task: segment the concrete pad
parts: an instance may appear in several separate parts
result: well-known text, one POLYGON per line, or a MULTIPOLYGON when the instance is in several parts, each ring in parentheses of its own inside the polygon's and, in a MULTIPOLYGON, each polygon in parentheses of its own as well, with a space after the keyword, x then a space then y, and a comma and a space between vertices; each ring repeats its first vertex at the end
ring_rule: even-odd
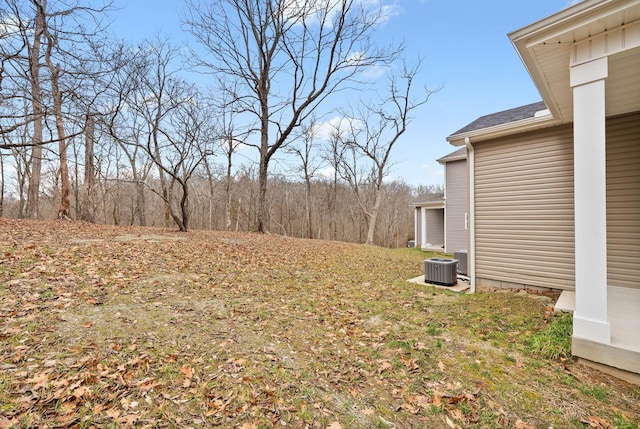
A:
POLYGON ((468 282, 458 279, 457 284, 452 286, 447 286, 428 283, 425 283, 425 276, 421 274, 421 276, 414 278, 408 280, 409 282, 431 286, 456 292, 463 292, 471 288, 468 282))
POLYGON ((562 291, 554 307, 554 312, 575 312, 575 291, 570 291, 564 290, 566 291, 562 291))

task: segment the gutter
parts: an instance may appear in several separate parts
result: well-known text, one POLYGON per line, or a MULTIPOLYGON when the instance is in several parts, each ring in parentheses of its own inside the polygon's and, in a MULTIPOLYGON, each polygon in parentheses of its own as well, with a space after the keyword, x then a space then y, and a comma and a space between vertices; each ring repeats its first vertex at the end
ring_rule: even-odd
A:
POLYGON ((468 172, 469 206, 469 255, 468 253, 469 261, 468 273, 470 280, 470 292, 474 294, 476 290, 475 271, 475 189, 475 157, 474 148, 469 137, 465 137, 464 141, 467 151, 468 172))

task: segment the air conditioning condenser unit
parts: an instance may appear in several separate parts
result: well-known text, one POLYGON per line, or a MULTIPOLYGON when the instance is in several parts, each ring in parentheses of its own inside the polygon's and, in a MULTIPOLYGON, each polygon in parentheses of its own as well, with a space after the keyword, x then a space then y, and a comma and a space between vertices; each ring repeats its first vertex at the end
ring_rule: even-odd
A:
POLYGON ((429 283, 447 286, 452 286, 457 284, 458 260, 454 259, 436 258, 432 258, 424 260, 425 272, 425 283, 429 283))
POLYGON ((466 250, 460 250, 453 253, 454 259, 455 259, 459 261, 458 268, 458 272, 463 275, 466 276, 468 275, 468 254, 466 250))

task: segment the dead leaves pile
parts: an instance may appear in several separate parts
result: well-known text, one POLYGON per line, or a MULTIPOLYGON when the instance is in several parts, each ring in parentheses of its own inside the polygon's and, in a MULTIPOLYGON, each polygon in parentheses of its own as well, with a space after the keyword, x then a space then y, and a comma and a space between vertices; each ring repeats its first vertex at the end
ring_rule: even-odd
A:
MULTIPOLYGON (((551 426, 568 418, 580 427, 609 428, 617 421, 637 422, 640 417, 639 391, 628 385, 616 384, 606 402, 596 400, 579 390, 590 382, 587 373, 567 384, 567 366, 577 375, 575 363, 537 362, 532 367, 516 346, 529 327, 505 327, 505 320, 520 309, 499 303, 491 316, 482 316, 482 326, 471 325, 476 297, 448 294, 404 282, 421 271, 423 256, 415 252, 269 236, 207 232, 180 233, 155 228, 122 228, 70 222, 0 220, 0 428, 190 427, 301 428, 515 427, 523 429, 551 426), (507 335, 508 351, 487 343, 488 332, 515 329, 523 334, 507 335), (528 402, 517 397, 524 391, 535 391, 528 402)), ((545 308, 536 301, 518 297, 521 306, 545 324, 545 308)))

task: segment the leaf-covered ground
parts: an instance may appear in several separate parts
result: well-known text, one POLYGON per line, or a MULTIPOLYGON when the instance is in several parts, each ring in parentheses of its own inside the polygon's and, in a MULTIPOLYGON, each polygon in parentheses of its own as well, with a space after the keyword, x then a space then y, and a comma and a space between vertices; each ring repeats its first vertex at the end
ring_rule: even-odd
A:
POLYGON ((0 427, 75 428, 107 427, 190 428, 221 427, 364 428, 489 428, 608 427, 637 428, 640 421, 640 388, 591 370, 573 360, 549 360, 528 352, 526 340, 546 329, 551 316, 548 299, 521 293, 458 294, 405 280, 420 275, 426 254, 414 249, 392 249, 261 235, 195 231, 185 234, 157 228, 112 227, 70 222, 0 220, 0 427))

